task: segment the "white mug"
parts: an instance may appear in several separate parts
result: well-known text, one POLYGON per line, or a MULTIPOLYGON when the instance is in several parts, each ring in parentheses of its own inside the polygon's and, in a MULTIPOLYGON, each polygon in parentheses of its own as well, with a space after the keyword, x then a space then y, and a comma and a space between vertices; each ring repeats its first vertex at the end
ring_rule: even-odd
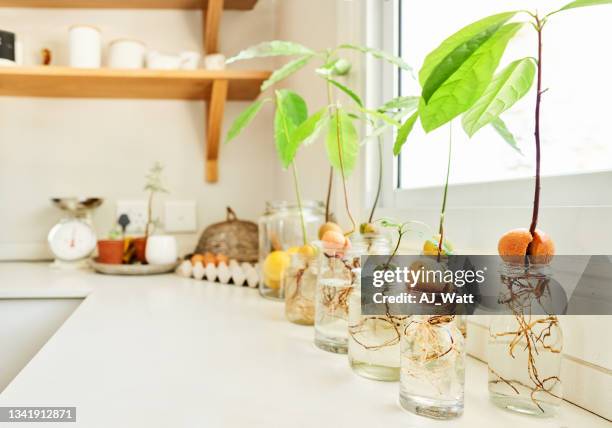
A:
POLYGON ((83 25, 77 25, 71 27, 69 31, 69 44, 70 58, 69 63, 71 67, 82 68, 100 68, 101 64, 101 35, 99 30, 95 27, 83 25))
POLYGON ((152 265, 168 264, 176 262, 178 256, 177 243, 174 236, 166 235, 154 235, 147 238, 145 254, 147 262, 152 265))
POLYGON ((111 42, 109 46, 108 65, 109 68, 127 69, 140 69, 144 67, 145 46, 141 41, 130 39, 118 39, 111 42))

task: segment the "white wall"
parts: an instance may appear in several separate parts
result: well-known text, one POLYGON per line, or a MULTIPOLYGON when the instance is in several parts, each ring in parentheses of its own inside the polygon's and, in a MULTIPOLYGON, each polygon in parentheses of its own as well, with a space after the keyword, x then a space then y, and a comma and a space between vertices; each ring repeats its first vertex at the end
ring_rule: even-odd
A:
MULTIPOLYGON (((274 158, 271 125, 271 109, 266 110, 239 140, 221 149, 219 184, 204 183, 204 104, 200 102, 172 101, 51 99, 0 97, 0 259, 47 257, 46 235, 52 224, 60 218, 60 211, 49 204, 49 197, 74 195, 103 197, 106 201, 94 217, 99 236, 105 235, 111 227, 115 216, 115 201, 121 199, 145 199, 142 191, 144 175, 153 162, 159 160, 166 165, 167 185, 171 191, 168 200, 192 199, 198 202, 198 225, 200 229, 213 222, 223 219, 226 205, 233 206, 239 216, 256 219, 263 209, 265 200, 276 196, 277 164, 274 158)), ((93 24, 101 29, 104 43, 119 37, 132 37, 142 40, 151 48, 164 51, 200 50, 202 36, 201 13, 193 11, 0 9, 0 28, 17 32, 25 43, 25 64, 37 64, 41 47, 51 48, 56 66, 67 63, 67 28, 73 24, 93 24)), ((261 0, 252 12, 225 12, 222 22, 220 50, 230 55, 247 46, 276 36, 276 0, 261 0)), ((235 117, 248 104, 233 102, 227 105, 224 132, 235 117)), ((185 250, 189 250, 197 238, 197 234, 180 235, 185 250)), ((252 62, 236 65, 248 68, 271 68, 271 62, 252 62)), ((162 215, 161 205, 157 214, 162 215)))

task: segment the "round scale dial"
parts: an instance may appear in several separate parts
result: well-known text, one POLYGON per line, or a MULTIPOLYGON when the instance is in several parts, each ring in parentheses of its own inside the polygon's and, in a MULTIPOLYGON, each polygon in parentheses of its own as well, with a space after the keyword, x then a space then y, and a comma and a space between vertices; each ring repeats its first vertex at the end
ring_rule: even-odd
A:
POLYGON ((64 261, 75 261, 86 258, 93 252, 96 246, 97 239, 94 231, 90 225, 78 219, 68 219, 62 221, 54 226, 51 230, 48 236, 48 240, 51 250, 57 259, 64 261))

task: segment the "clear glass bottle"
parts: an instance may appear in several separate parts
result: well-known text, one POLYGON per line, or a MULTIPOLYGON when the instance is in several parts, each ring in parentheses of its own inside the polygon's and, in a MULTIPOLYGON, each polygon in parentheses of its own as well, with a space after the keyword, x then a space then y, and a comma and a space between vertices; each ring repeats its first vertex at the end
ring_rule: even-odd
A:
MULTIPOLYGON (((348 339, 348 355, 349 363, 354 372, 365 378, 384 381, 398 381, 400 374, 400 343, 402 324, 406 316, 395 316, 388 313, 384 315, 362 315, 361 296, 361 286, 360 275, 355 280, 355 287, 349 298, 348 339)), ((390 255, 391 250, 389 240, 382 235, 370 234, 366 235, 358 235, 354 241, 363 249, 365 254, 376 255, 390 255)))
POLYGON ((290 267, 286 269, 283 278, 282 288, 285 296, 285 314, 287 319, 291 322, 303 325, 314 325, 315 303, 315 294, 318 272, 318 262, 316 256, 309 256, 297 253, 292 256, 290 267))
MULTIPOLYGON (((293 247, 299 247, 304 244, 304 240, 299 207, 296 202, 278 201, 266 203, 266 210, 259 220, 259 259, 260 275, 262 279, 259 287, 260 293, 263 297, 276 300, 285 300, 282 288, 282 279, 284 270, 288 267, 291 261, 291 254, 287 251, 293 247)), ((302 202, 302 209, 305 225, 307 242, 316 239, 319 227, 324 223, 325 219, 324 203, 320 202, 307 200, 302 202)))
POLYGON ((457 325, 454 315, 414 315, 407 318, 404 323, 401 341, 400 372, 400 403, 403 408, 416 414, 437 419, 448 419, 460 416, 463 412, 464 402, 465 367, 465 340, 457 325))
POLYGON ((350 296, 356 282, 360 276, 360 253, 353 247, 350 252, 325 249, 320 250, 319 261, 319 271, 315 299, 315 346, 330 352, 345 354, 348 352, 348 304, 350 296))
POLYGON ((507 263, 502 266, 501 276, 502 282, 508 287, 506 295, 501 296, 513 314, 491 316, 487 349, 487 356, 489 371, 488 387, 491 400, 500 407, 526 414, 541 416, 551 416, 555 414, 562 397, 562 387, 560 375, 563 340, 563 334, 556 315, 529 315, 533 313, 540 313, 550 296, 548 285, 550 281, 550 274, 546 265, 530 265, 507 263), (531 305, 540 305, 537 312, 531 305))

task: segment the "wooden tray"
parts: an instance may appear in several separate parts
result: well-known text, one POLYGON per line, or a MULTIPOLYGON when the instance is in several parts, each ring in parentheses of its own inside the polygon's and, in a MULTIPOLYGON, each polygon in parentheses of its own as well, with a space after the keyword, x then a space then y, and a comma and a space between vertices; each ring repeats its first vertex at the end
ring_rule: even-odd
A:
POLYGON ((123 265, 117 264, 110 264, 100 263, 92 259, 90 262, 90 266, 98 273, 110 275, 124 275, 128 276, 147 275, 165 274, 174 271, 178 265, 179 261, 169 264, 157 265, 127 264, 123 265))

